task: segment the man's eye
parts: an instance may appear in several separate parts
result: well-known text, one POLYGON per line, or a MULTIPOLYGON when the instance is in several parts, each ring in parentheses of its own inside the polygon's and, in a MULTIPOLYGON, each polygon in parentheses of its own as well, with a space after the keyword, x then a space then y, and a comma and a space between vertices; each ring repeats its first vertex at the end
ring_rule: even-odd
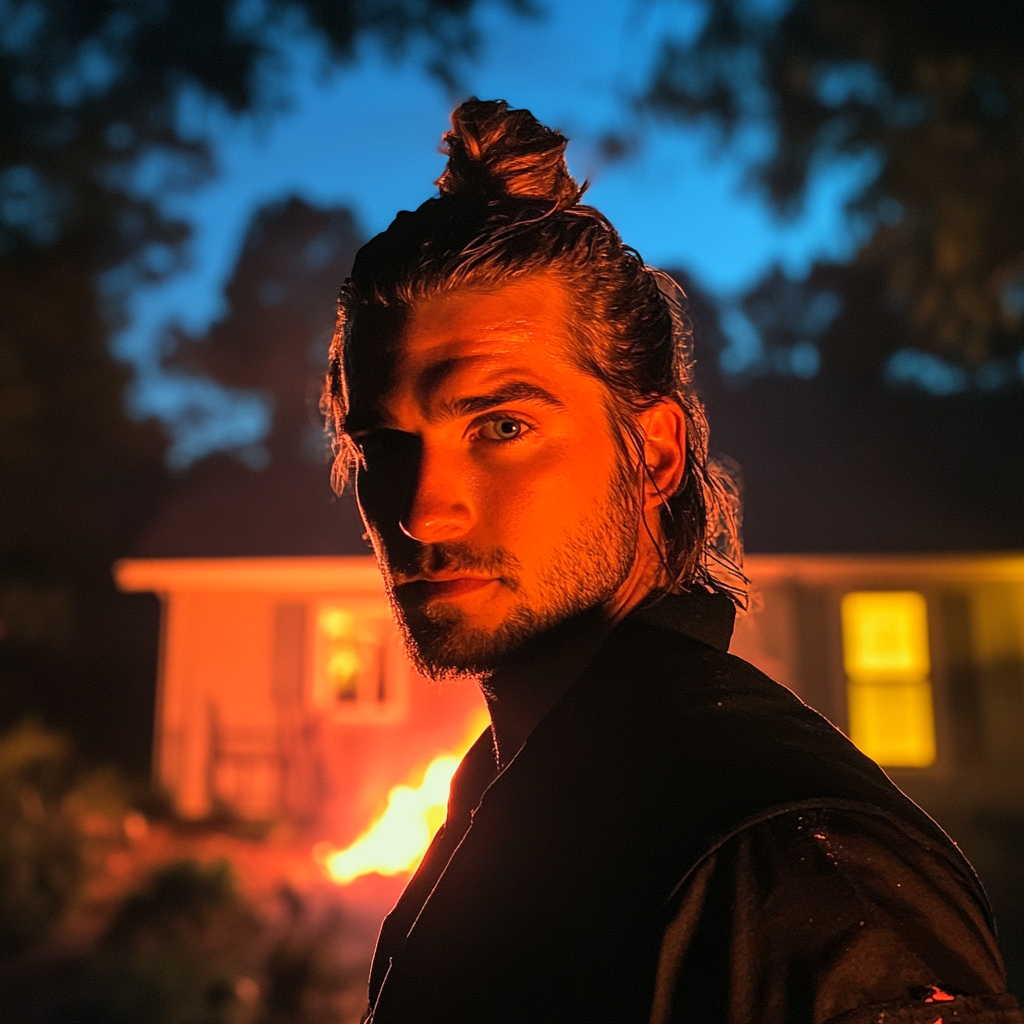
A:
POLYGON ((479 427, 478 436, 484 440, 497 441, 509 441, 518 438, 524 431, 525 425, 522 421, 509 417, 500 417, 485 422, 479 427))

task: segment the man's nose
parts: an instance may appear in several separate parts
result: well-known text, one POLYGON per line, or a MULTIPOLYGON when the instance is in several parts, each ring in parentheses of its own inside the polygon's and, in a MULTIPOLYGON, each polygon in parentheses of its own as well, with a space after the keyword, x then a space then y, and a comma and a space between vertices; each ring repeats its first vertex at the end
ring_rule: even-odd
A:
POLYGON ((461 538, 471 530, 476 520, 472 502, 467 492, 465 476, 452 454, 425 444, 421 454, 420 468, 414 497, 408 512, 399 525, 405 535, 423 544, 450 542, 461 538))

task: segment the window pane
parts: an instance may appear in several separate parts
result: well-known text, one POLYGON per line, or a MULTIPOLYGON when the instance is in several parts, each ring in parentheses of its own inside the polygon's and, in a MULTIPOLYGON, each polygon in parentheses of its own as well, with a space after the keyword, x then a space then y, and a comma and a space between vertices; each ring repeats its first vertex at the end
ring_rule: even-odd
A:
POLYGON ((933 763, 936 757, 926 602, 922 594, 908 591, 864 591, 845 594, 841 606, 844 666, 846 671, 851 740, 863 751, 881 765, 896 767, 925 767, 933 763))
POLYGON ((384 677, 382 639, 378 631, 347 608, 334 605, 322 605, 317 613, 317 652, 319 675, 319 698, 321 704, 334 705, 381 702, 386 699, 384 677))
POLYGON ((408 712, 408 664, 401 651, 400 641, 385 605, 345 601, 340 599, 320 602, 313 615, 312 646, 312 693, 315 704, 328 713, 334 722, 350 724, 387 724, 403 720, 408 712))
POLYGON ((917 683, 848 683, 849 718, 851 737, 856 746, 881 765, 893 767, 926 767, 934 762, 936 756, 931 688, 927 680, 917 683))
POLYGON ((904 677, 910 680, 927 678, 930 668, 926 601, 921 593, 889 591, 875 592, 862 591, 846 594, 842 601, 842 617, 845 672, 850 679, 864 680, 870 676, 904 677))

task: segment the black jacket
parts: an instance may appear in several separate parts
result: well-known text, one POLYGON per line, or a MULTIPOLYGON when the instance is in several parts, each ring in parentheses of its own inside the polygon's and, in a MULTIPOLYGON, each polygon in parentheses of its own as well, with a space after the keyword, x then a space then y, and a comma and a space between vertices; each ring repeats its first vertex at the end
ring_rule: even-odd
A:
POLYGON ((497 774, 488 730, 466 756, 453 782, 447 820, 381 932, 369 983, 372 1022, 648 1021, 936 1021, 967 1010, 972 1020, 1022 1020, 1004 986, 987 900, 970 866, 938 826, 827 721, 750 665, 725 653, 731 618, 723 630, 708 596, 696 606, 673 597, 620 623, 578 683, 540 723, 509 767, 497 774))

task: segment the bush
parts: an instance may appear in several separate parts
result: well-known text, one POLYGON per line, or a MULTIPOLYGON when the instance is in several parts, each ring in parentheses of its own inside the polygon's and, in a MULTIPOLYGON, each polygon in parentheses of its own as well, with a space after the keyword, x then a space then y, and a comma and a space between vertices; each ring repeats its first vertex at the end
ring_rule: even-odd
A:
POLYGON ((29 722, 0 738, 0 962, 9 962, 43 939, 77 893, 86 873, 83 837, 77 816, 68 811, 67 800, 74 787, 75 777, 69 746, 62 737, 29 722))

